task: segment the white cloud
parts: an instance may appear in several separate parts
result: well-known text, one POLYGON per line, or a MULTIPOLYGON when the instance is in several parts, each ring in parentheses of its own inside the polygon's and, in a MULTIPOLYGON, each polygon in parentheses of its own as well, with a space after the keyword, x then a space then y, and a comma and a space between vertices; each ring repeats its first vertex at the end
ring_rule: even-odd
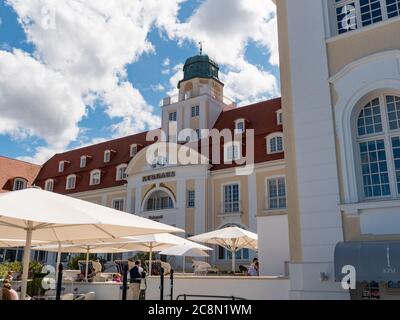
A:
POLYGON ((35 136, 41 137, 50 144, 59 148, 66 147, 69 141, 76 139, 79 131, 78 124, 85 114, 85 106, 78 92, 72 88, 61 74, 51 70, 24 52, 16 50, 14 52, 0 51, 0 133, 8 134, 18 139, 35 136))
MULTIPOLYGON (((242 104, 269 98, 279 95, 278 81, 274 75, 247 61, 245 56, 247 46, 250 41, 255 42, 260 48, 269 52, 269 62, 276 67, 279 63, 277 29, 276 8, 272 1, 258 0, 205 0, 187 21, 175 27, 173 36, 183 41, 188 40, 196 43, 203 41, 204 52, 208 54, 221 65, 223 65, 225 73, 221 72, 221 79, 225 84, 225 94, 229 97, 238 101, 242 104)), ((171 93, 177 94, 176 88, 177 80, 181 79, 181 74, 175 70, 170 80, 171 84, 171 93)))
POLYGON ((162 64, 163 67, 168 67, 170 64, 170 60, 167 56, 166 60, 165 58, 162 64))
MULTIPOLYGON (((100 100, 106 107, 107 114, 112 118, 121 121, 113 126, 114 136, 150 129, 159 125, 159 118, 152 115, 153 109, 145 101, 138 90, 126 81, 127 65, 136 62, 142 54, 154 52, 152 44, 147 40, 147 36, 153 25, 168 32, 175 23, 181 0, 166 1, 162 0, 119 0, 112 3, 108 0, 60 0, 56 2, 52 0, 6 0, 16 12, 23 27, 28 39, 35 47, 34 59, 30 58, 29 63, 36 65, 36 69, 22 70, 20 63, 13 64, 11 72, 30 78, 31 83, 44 75, 58 79, 51 85, 33 85, 34 92, 15 91, 11 95, 4 95, 4 89, 0 87, 0 93, 3 97, 4 105, 9 106, 17 99, 24 103, 26 108, 46 119, 54 119, 54 128, 45 121, 46 127, 40 121, 28 116, 14 117, 0 115, 2 119, 2 132, 21 137, 31 135, 36 135, 46 140, 49 144, 48 148, 55 150, 61 145, 65 146, 75 139, 79 131, 78 124, 85 111, 82 101, 89 103, 100 100), (74 105, 64 120, 62 117, 65 105, 74 100, 74 105), (52 105, 52 109, 43 107, 45 99, 52 105), (61 83, 67 90, 60 93, 61 83), (56 89, 51 93, 52 86, 56 89)), ((9 78, 7 86, 18 86, 17 79, 9 78)), ((41 155, 46 152, 40 147, 41 155)))
POLYGON ((165 91, 165 87, 162 84, 158 83, 160 84, 152 85, 150 89, 155 92, 161 92, 165 91))
MULTIPOLYGON (((147 104, 140 92, 127 79, 127 65, 136 62, 143 53, 154 53, 155 49, 147 37, 154 26, 179 43, 205 41, 204 50, 225 67, 221 77, 226 83, 226 93, 240 100, 251 101, 277 94, 276 79, 269 73, 247 62, 245 58, 246 46, 250 40, 270 52, 270 63, 278 65, 275 6, 268 0, 205 0, 186 22, 178 23, 179 5, 187 0, 120 0, 116 1, 102 0, 6 0, 16 11, 28 39, 36 48, 33 57, 16 52, 0 56, 0 64, 12 59, 16 62, 8 66, 8 72, 17 76, 8 80, 5 87, 0 86, 0 98, 3 106, 20 105, 24 107, 0 115, 1 122, 0 131, 16 137, 38 136, 48 142, 48 147, 39 147, 34 158, 43 160, 55 151, 63 151, 71 142, 79 140, 79 122, 85 114, 85 103, 92 107, 95 101, 100 101, 109 117, 114 120, 113 137, 153 128, 160 125, 160 119, 153 115, 153 108, 147 104), (30 83, 32 90, 23 90, 23 83, 30 83), (44 119, 35 119, 32 114, 44 119)), ((171 75, 169 94, 177 94, 176 85, 182 77, 182 65, 171 67, 170 58, 164 60, 161 73, 171 75)))

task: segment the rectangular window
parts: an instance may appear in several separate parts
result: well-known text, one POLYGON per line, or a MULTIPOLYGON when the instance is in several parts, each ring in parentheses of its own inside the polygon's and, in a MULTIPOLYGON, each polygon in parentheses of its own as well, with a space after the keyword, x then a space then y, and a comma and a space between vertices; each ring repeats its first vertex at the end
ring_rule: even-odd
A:
POLYGON ((170 112, 169 115, 169 121, 172 122, 176 122, 177 120, 177 113, 175 110, 174 112, 170 112))
POLYGON ((398 193, 400 194, 400 137, 393 137, 392 140, 392 146, 393 158, 396 174, 396 180, 398 193))
POLYGON ((283 123, 283 112, 281 111, 280 110, 277 114, 277 121, 278 125, 282 125, 283 123))
POLYGON ((386 0, 386 5, 388 18, 392 18, 400 15, 400 0, 386 0))
POLYGON ((197 106, 193 106, 191 110, 191 116, 194 117, 198 117, 200 114, 200 109, 199 105, 195 105, 197 106))
POLYGON ((111 158, 111 152, 109 151, 105 151, 104 154, 104 162, 106 163, 110 162, 111 158))
POLYGON ((58 172, 60 173, 64 172, 64 161, 60 161, 59 163, 58 172))
POLYGON ((400 0, 335 0, 335 12, 337 28, 337 33, 340 34, 362 27, 368 26, 400 15, 400 0))
POLYGON ((123 166, 125 167, 119 167, 117 170, 117 181, 120 181, 126 179, 127 177, 126 171, 127 167, 123 166))
POLYGON ((287 207, 286 194, 286 186, 285 179, 286 178, 282 177, 281 178, 271 179, 268 180, 268 206, 270 210, 286 209, 287 207))
POLYGON ((124 211, 124 199, 115 199, 117 200, 113 200, 112 205, 113 209, 121 211, 124 211))
POLYGON ((84 157, 81 157, 80 162, 80 168, 85 168, 86 166, 86 156, 82 156, 84 157))
POLYGON ((137 152, 138 154, 138 149, 137 145, 132 145, 130 149, 130 156, 132 157, 136 156, 137 152))
POLYGON ((230 162, 234 161, 239 160, 241 156, 240 153, 240 149, 238 145, 232 144, 230 144, 226 146, 225 157, 225 162, 230 162))
POLYGON ((239 186, 238 184, 234 184, 232 185, 228 185, 224 186, 224 197, 223 212, 226 213, 235 213, 240 212, 240 201, 239 186))
POLYGON ((373 141, 363 142, 359 144, 360 154, 361 160, 364 191, 364 196, 367 198, 390 196, 391 192, 390 189, 387 159, 384 140, 375 140, 373 141))
POLYGON ((195 206, 195 191, 191 191, 193 190, 187 192, 187 207, 190 208, 194 208, 195 206))
POLYGON ((67 190, 71 190, 75 189, 76 182, 76 178, 74 177, 69 177, 67 180, 66 188, 67 190))
POLYGON ((235 132, 235 134, 240 134, 244 132, 245 130, 245 126, 244 121, 240 121, 236 123, 235 132))

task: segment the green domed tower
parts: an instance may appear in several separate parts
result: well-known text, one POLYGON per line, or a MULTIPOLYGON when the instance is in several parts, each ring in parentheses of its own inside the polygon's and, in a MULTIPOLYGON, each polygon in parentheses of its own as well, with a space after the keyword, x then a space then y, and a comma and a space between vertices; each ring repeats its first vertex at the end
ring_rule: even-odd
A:
POLYGON ((178 87, 179 89, 181 83, 195 78, 212 79, 219 81, 219 67, 217 63, 210 59, 208 55, 197 55, 187 59, 183 68, 184 74, 184 78, 179 82, 178 87))
POLYGON ((199 95, 208 94, 218 101, 223 101, 223 90, 224 84, 219 79, 219 65, 215 62, 207 55, 200 54, 189 58, 186 61, 183 69, 184 73, 183 79, 178 83, 178 87, 181 99, 179 100, 185 100, 199 95))

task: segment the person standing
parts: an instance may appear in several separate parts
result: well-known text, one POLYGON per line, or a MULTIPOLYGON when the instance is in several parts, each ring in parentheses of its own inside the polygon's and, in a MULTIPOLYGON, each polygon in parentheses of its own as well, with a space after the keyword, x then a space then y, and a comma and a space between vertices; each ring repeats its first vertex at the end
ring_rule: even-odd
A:
POLYGON ((141 262, 139 261, 140 260, 136 261, 134 266, 130 271, 130 287, 132 294, 132 299, 135 300, 139 300, 140 294, 140 287, 143 269, 141 266, 141 262))

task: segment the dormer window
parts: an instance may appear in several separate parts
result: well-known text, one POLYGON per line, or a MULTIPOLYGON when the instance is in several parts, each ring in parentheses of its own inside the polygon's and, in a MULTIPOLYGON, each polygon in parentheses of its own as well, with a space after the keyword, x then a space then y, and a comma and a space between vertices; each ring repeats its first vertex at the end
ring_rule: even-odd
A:
POLYGON ((246 128, 245 127, 245 120, 243 119, 239 119, 235 121, 235 134, 240 134, 244 133, 246 128))
POLYGON ((76 187, 76 175, 71 175, 67 177, 66 184, 66 190, 74 190, 76 187))
POLYGON ((280 153, 284 152, 284 142, 283 135, 280 131, 279 133, 275 133, 268 136, 266 140, 267 140, 267 153, 269 154, 273 154, 280 153))
POLYGON ((58 171, 59 173, 63 173, 65 169, 65 161, 61 161, 59 162, 58 171))
POLYGON ((240 158, 241 160, 241 144, 238 142, 228 142, 230 143, 226 143, 224 149, 225 153, 224 155, 225 163, 227 163, 239 160, 240 158))
POLYGON ((14 180, 13 189, 13 191, 17 191, 22 190, 27 188, 27 180, 20 178, 18 178, 14 180))
POLYGON ((111 150, 106 150, 104 153, 104 163, 109 163, 111 160, 111 150))
POLYGON ((279 125, 283 125, 283 112, 282 110, 278 110, 277 113, 277 124, 279 125))
POLYGON ((82 156, 80 159, 80 168, 85 168, 87 164, 87 156, 82 156))
POLYGON ((90 186, 99 185, 101 182, 101 171, 99 170, 95 170, 90 173, 90 186))
POLYGON ((198 117, 200 114, 200 106, 198 105, 194 106, 192 106, 191 113, 192 118, 194 117, 198 117))
POLYGON ((123 165, 118 166, 116 172, 116 180, 119 181, 125 180, 127 177, 126 171, 127 169, 127 165, 125 164, 121 164, 123 165))
POLYGON ((52 179, 48 179, 50 180, 46 180, 45 185, 45 190, 51 192, 53 192, 54 188, 54 180, 52 179))
POLYGON ((138 145, 136 144, 134 144, 130 146, 130 155, 131 157, 135 157, 138 152, 138 145))

